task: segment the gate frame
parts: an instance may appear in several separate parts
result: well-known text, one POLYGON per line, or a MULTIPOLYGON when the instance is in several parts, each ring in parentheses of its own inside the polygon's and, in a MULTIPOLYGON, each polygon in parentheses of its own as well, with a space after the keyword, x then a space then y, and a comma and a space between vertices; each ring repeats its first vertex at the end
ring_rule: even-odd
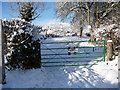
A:
MULTIPOLYGON (((48 43, 43 43, 41 42, 41 44, 53 44, 53 43, 57 43, 58 45, 59 43, 92 42, 93 44, 94 42, 103 42, 104 43, 103 46, 97 46, 97 47, 103 47, 103 49, 104 51, 103 52, 91 52, 91 53, 103 53, 104 55, 103 55, 103 59, 100 60, 90 60, 90 61, 86 61, 86 62, 92 62, 92 61, 104 61, 105 62, 106 61, 106 40, 98 40, 98 41, 69 41, 69 42, 48 42, 48 43)), ((61 61, 61 62, 42 62, 43 59, 45 59, 45 58, 42 58, 42 56, 47 56, 47 55, 63 55, 63 54, 43 54, 43 55, 40 53, 41 54, 41 57, 40 58, 41 58, 41 66, 43 66, 43 67, 59 67, 59 66, 83 66, 83 65, 90 65, 90 64, 78 64, 78 65, 47 65, 47 66, 44 66, 42 65, 42 63, 65 63, 66 61, 63 62, 61 61)), ((48 50, 48 49, 66 49, 66 48, 47 48, 47 49, 42 49, 40 48, 41 50, 48 50)), ((91 48, 91 47, 84 47, 84 48, 91 48)), ((48 58, 48 59, 53 59, 53 58, 48 58)), ((92 47, 94 49, 96 46, 95 47, 92 47)), ((70 62, 70 61, 67 61, 67 62, 70 62)), ((79 62, 82 62, 82 61, 79 61, 79 62)), ((79 48, 78 46, 77 48, 79 48)), ((66 54, 67 56, 68 54, 66 54)), ((79 59, 80 57, 78 57, 79 59)), ((57 59, 56 57, 55 59, 57 59)), ((74 63, 75 61, 73 61, 74 63)), ((93 65, 92 63, 91 65, 93 65)), ((57 58, 60 59, 60 58, 57 58)), ((86 53, 86 54, 88 54, 86 53)), ((41 45, 40 45, 41 46, 41 45)), ((79 53, 80 54, 80 53, 79 53)), ((81 53, 82 54, 82 53, 81 53)), ((65 54, 64 54, 65 55, 65 54)), ((101 56, 102 57, 102 56, 101 56)), ((70 57, 71 58, 71 57, 70 57)), ((77 57, 76 57, 77 58, 77 57)), ((64 59, 64 58, 63 58, 64 59)), ((85 61, 84 61, 85 62, 85 61)))

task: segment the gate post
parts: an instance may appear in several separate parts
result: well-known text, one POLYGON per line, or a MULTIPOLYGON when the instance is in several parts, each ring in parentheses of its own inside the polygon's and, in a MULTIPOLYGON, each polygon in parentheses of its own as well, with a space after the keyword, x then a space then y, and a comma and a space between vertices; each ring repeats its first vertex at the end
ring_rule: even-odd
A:
POLYGON ((40 41, 39 47, 40 49, 39 49, 40 61, 40 68, 42 65, 41 58, 41 43, 40 41))
POLYGON ((104 61, 106 61, 106 40, 104 40, 104 61))
POLYGON ((5 72, 4 59, 4 48, 3 45, 4 47, 3 43, 4 44, 3 40, 4 42, 3 38, 3 34, 2 25, 2 20, 0 18, 0 84, 5 84, 5 72))
POLYGON ((107 60, 111 60, 112 59, 113 51, 112 40, 108 40, 107 43, 107 60))

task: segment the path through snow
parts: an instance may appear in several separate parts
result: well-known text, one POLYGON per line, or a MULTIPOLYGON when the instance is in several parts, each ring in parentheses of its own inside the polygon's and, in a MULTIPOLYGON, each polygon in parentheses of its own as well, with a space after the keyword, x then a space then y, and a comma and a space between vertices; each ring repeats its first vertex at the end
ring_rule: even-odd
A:
MULTIPOLYGON (((49 67, 38 69, 29 70, 23 71, 15 70, 17 71, 11 71, 7 72, 7 84, 6 84, 2 87, 15 88, 115 88, 119 87, 117 85, 118 81, 117 76, 118 78, 117 69, 117 65, 116 67, 114 62, 113 65, 113 67, 110 65, 109 64, 113 62, 112 60, 108 65, 105 63, 106 62, 101 62, 97 65, 91 66, 85 66, 61 67, 49 67)), ((117 61, 117 60, 118 59, 114 60, 117 61)))

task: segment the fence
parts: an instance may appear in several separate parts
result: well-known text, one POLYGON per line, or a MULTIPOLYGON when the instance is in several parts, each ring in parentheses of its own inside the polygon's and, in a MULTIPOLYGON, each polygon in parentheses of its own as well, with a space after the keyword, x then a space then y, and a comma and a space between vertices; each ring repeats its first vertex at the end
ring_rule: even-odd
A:
POLYGON ((77 41, 61 42, 42 42, 41 45, 41 62, 43 67, 50 67, 67 66, 78 66, 85 65, 96 64, 96 62, 101 61, 105 61, 106 51, 106 42, 105 40, 103 41, 77 41), (94 44, 94 45, 90 43, 93 42, 94 44))

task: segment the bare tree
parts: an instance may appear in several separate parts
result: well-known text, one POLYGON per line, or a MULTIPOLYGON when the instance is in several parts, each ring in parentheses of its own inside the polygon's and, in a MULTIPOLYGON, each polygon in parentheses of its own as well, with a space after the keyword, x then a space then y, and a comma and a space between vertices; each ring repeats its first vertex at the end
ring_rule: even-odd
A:
MULTIPOLYGON (((105 2, 58 2, 56 6, 58 7, 56 7, 56 11, 58 18, 59 18, 63 21, 67 19, 68 19, 72 22, 76 24, 79 24, 80 25, 80 29, 82 30, 81 26, 82 27, 86 24, 91 26, 92 28, 90 28, 90 31, 91 35, 90 40, 93 41, 95 40, 94 36, 94 32, 93 27, 96 25, 96 26, 99 25, 100 22, 104 20, 104 18, 108 16, 110 12, 111 12, 115 9, 113 8, 117 6, 116 5, 118 6, 119 5, 118 2, 109 2, 111 3, 105 2)), ((82 32, 82 31, 79 32, 83 33, 82 32)))
MULTIPOLYGON (((57 3, 57 5, 56 12, 59 18, 61 18, 61 20, 71 19, 69 20, 72 22, 80 25, 80 36, 82 36, 82 34, 83 26, 87 23, 89 25, 91 25, 90 19, 91 15, 90 14, 91 12, 90 11, 92 7, 93 3, 94 2, 59 2, 61 3, 57 3)), ((92 32, 93 33, 92 29, 90 29, 91 35, 91 37, 93 37, 92 34, 93 36, 92 32)))
POLYGON ((97 29, 98 28, 100 24, 105 22, 106 23, 105 21, 108 21, 105 19, 110 19, 111 17, 111 20, 113 16, 116 12, 119 7, 120 3, 120 2, 95 2, 94 9, 94 17, 95 21, 94 19, 93 21, 95 25, 97 29))

